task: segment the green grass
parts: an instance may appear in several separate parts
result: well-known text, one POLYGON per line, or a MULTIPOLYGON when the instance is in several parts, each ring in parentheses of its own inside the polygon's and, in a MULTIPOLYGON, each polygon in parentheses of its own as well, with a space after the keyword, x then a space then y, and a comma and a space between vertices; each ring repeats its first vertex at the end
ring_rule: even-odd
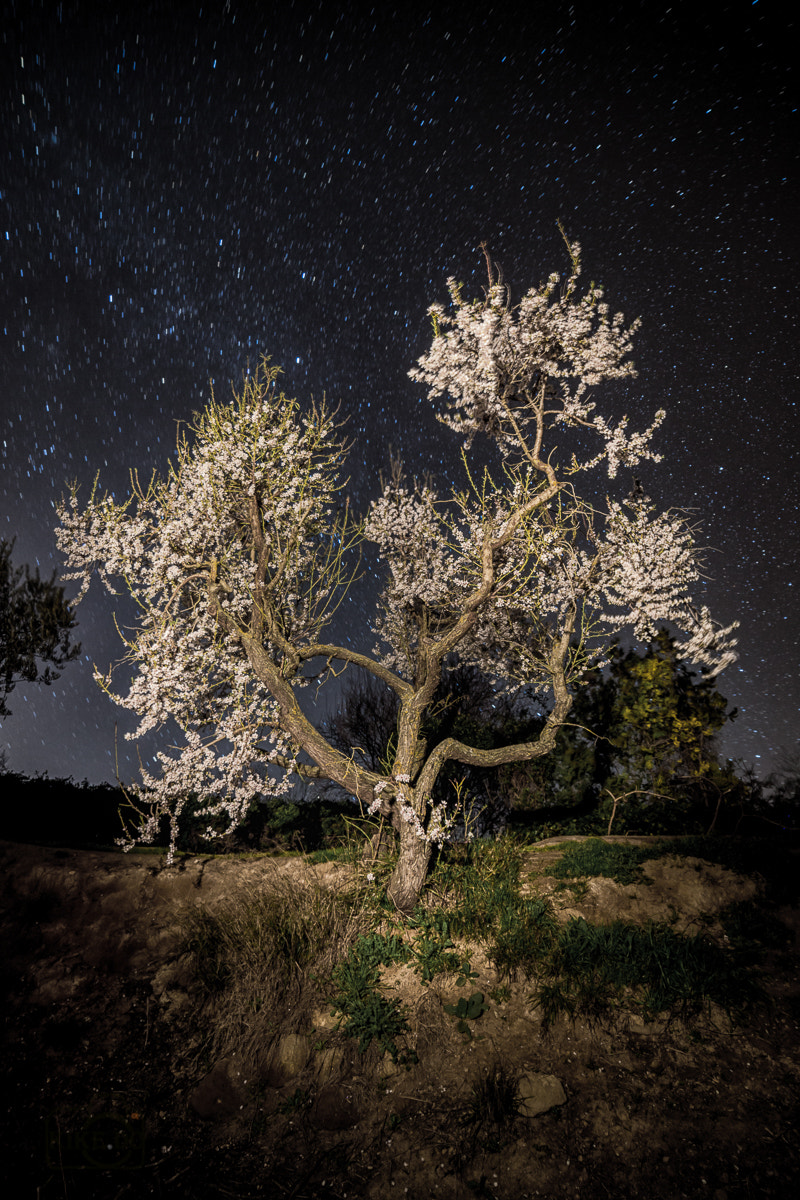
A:
POLYGON ((577 878, 593 876, 606 876, 624 884, 650 882, 640 869, 645 861, 671 856, 699 858, 737 873, 747 875, 758 874, 764 879, 769 899, 776 903, 793 903, 800 893, 800 877, 796 858, 787 847, 766 839, 742 839, 731 837, 692 836, 661 840, 641 846, 605 842, 598 838, 590 838, 581 843, 567 843, 561 857, 550 872, 556 878, 577 878))
POLYGON ((504 837, 492 842, 476 841, 464 846, 452 847, 440 855, 429 881, 428 892, 432 899, 447 911, 450 934, 454 937, 471 937, 483 935, 487 927, 512 918, 519 901, 519 878, 523 859, 520 845, 513 839, 504 837))
POLYGON ((324 848, 311 852, 305 856, 308 862, 314 864, 322 864, 328 862, 347 862, 351 860, 353 856, 351 847, 347 845, 324 848))
POLYGON ((568 843, 562 856, 550 871, 552 876, 559 879, 604 876, 626 885, 636 883, 650 883, 641 870, 641 863, 654 855, 651 848, 633 846, 617 843, 607 843, 598 838, 592 838, 582 843, 568 843))
POLYGON ((520 899, 513 914, 503 913, 504 918, 491 938, 490 959, 502 977, 514 978, 520 973, 530 978, 546 960, 558 932, 558 926, 552 906, 547 899, 520 899))
POLYGON ((683 936, 663 922, 651 922, 642 927, 622 920, 605 925, 594 925, 575 917, 558 932, 543 970, 546 992, 538 998, 549 1018, 555 1013, 559 994, 564 1012, 594 1016, 618 1004, 627 993, 647 1015, 697 1012, 712 1000, 733 1015, 743 1012, 758 1000, 759 990, 746 968, 733 957, 703 935, 683 936))

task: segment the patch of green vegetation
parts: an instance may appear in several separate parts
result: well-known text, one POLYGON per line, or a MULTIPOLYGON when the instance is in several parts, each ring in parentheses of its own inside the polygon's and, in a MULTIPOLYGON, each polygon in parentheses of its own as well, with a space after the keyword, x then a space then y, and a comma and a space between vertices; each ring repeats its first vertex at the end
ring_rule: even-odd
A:
POLYGON ((348 957, 334 969, 332 978, 337 990, 332 999, 333 1010, 343 1017, 342 1031, 348 1036, 358 1039, 360 1052, 364 1053, 373 1040, 396 1062, 411 1062, 411 1054, 400 1054, 396 1039, 408 1031, 408 1022, 397 1000, 384 997, 377 990, 380 967, 407 961, 409 954, 407 947, 397 935, 386 936, 379 933, 372 933, 357 939, 348 957))
POLYGON ((517 900, 517 908, 514 914, 503 914, 504 918, 492 939, 490 959, 500 974, 513 979, 520 972, 529 977, 533 975, 546 960, 558 932, 558 926, 552 906, 548 900, 540 898, 517 900))
POLYGON ((497 923, 512 918, 519 902, 519 878, 522 862, 522 847, 512 838, 503 837, 494 841, 477 840, 468 844, 450 848, 441 854, 434 868, 429 889, 447 910, 451 935, 455 937, 480 936, 497 923))
POLYGON ((430 983, 437 974, 448 973, 459 975, 458 986, 461 986, 474 975, 468 958, 458 951, 450 936, 449 915, 439 911, 434 913, 419 906, 408 923, 419 930, 413 945, 413 955, 416 960, 415 970, 419 973, 424 984, 430 983))
POLYGON ((478 1020, 489 1008, 484 1002, 484 996, 482 992, 476 990, 469 998, 460 997, 456 1004, 443 1004, 444 1011, 457 1018, 457 1030, 471 1038, 473 1032, 467 1022, 478 1020))
POLYGON ((314 851, 306 855, 307 862, 314 864, 320 864, 328 862, 347 862, 352 856, 351 848, 347 845, 338 846, 325 848, 314 851))
POLYGON ((536 1000, 548 1024, 559 1014, 597 1016, 618 1003, 625 994, 633 994, 639 1007, 650 1017, 663 1012, 695 1013, 712 1000, 732 1015, 744 1012, 760 999, 759 989, 744 965, 701 934, 690 937, 680 935, 664 922, 651 922, 643 927, 620 920, 607 925, 594 925, 575 917, 557 935, 541 968, 542 981, 536 1000))
POLYGON ((597 926, 579 917, 559 926, 549 900, 538 898, 518 901, 516 917, 503 922, 491 933, 490 959, 503 977, 513 978, 520 973, 537 983, 533 1001, 542 1010, 547 1025, 559 1015, 599 1016, 629 997, 648 1014, 697 1011, 711 1000, 733 1014, 742 1011, 758 1000, 759 992, 742 959, 723 950, 703 935, 681 936, 666 921, 642 926, 624 920, 597 926))
POLYGON ((640 869, 643 862, 669 856, 698 858, 742 875, 758 875, 764 881, 767 897, 773 903, 794 903, 800 894, 800 874, 795 857, 787 846, 772 839, 702 836, 698 835, 658 840, 648 845, 636 846, 619 843, 607 843, 598 838, 590 838, 580 843, 566 843, 562 856, 550 872, 555 878, 576 878, 601 875, 612 878, 623 884, 650 882, 640 869))
POLYGON ((559 879, 604 876, 623 884, 651 883, 641 870, 641 862, 654 856, 651 848, 615 843, 607 843, 598 838, 591 838, 584 842, 568 844, 561 857, 551 870, 552 875, 559 879))

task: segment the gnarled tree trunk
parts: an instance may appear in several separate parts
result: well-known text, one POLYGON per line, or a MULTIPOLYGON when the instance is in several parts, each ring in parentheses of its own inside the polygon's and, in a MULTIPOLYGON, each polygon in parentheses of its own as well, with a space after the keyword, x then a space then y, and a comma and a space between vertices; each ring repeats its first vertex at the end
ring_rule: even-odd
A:
POLYGON ((420 838, 410 823, 403 821, 400 833, 400 847, 399 858, 388 885, 387 894, 399 911, 406 913, 411 912, 416 905, 426 877, 431 857, 431 843, 420 838))

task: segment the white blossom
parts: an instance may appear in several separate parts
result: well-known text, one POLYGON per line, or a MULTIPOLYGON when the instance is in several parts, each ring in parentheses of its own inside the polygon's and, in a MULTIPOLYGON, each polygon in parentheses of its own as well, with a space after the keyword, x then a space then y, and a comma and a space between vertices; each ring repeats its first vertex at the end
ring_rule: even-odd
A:
MULTIPOLYGON (((249 378, 233 405, 211 404, 195 422, 192 439, 179 442, 177 464, 143 491, 135 480, 131 496, 121 505, 94 489, 83 511, 75 493, 59 509, 58 541, 73 570, 65 577, 80 579, 82 596, 95 569, 112 592, 120 578, 140 606, 139 628, 124 639, 134 674, 125 693, 114 692, 109 677, 97 677, 111 698, 140 717, 132 739, 171 723, 181 731, 184 745, 158 755, 158 773, 144 769, 138 795, 156 807, 138 837, 150 841, 157 835, 159 813, 170 817, 172 854, 180 816, 191 793, 204 798, 200 813, 238 825, 255 796, 288 792, 290 778, 265 772, 270 762, 295 763, 301 750, 281 727, 281 708, 270 691, 254 674, 239 637, 219 627, 211 600, 215 588, 224 594, 226 612, 244 627, 253 620, 255 575, 261 571, 275 642, 267 631, 264 645, 285 661, 287 640, 314 640, 328 619, 329 579, 339 560, 330 543, 343 534, 334 517, 340 447, 331 418, 323 412, 301 424, 297 404, 275 390, 276 370, 265 365, 262 373, 249 378), (263 539, 262 564, 258 564, 251 537, 253 519, 263 539)), ((298 665, 286 661, 287 675, 299 686, 298 665)))

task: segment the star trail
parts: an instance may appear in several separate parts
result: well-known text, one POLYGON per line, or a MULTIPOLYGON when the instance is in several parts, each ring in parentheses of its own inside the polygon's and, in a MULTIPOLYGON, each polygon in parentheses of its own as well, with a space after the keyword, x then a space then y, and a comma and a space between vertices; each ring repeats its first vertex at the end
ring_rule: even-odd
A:
MULTIPOLYGON (((412 474, 431 471, 441 485, 458 481, 458 447, 407 373, 429 342, 428 304, 446 300, 446 278, 455 274, 475 296, 485 281, 484 239, 516 297, 566 265, 557 220, 583 245, 586 278, 601 281, 613 310, 644 319, 634 355, 639 376, 602 394, 606 410, 644 429, 660 406, 669 414, 656 440, 665 461, 647 468, 643 486, 660 505, 690 509, 703 526, 709 575, 699 596, 723 625, 739 618, 739 661, 720 678, 719 689, 740 712, 726 734, 725 751, 765 772, 798 742, 798 336, 794 284, 797 255, 797 88, 789 47, 797 31, 764 4, 672 5, 532 5, 522 18, 505 5, 338 6, 326 3, 42 3, 8 3, 0 37, 0 449, 0 536, 17 539, 14 561, 58 570, 53 502, 73 479, 124 493, 132 466, 145 478, 168 463, 180 425, 204 404, 211 378, 221 390, 264 353, 283 366, 285 390, 303 399, 326 394, 348 421, 350 494, 363 512, 394 449, 412 474)), ((129 719, 96 689, 91 664, 104 669, 121 654, 109 600, 98 585, 77 611, 83 654, 51 689, 17 686, 0 739, 10 769, 97 781, 114 778, 116 721, 120 776, 135 775, 136 748, 120 739, 129 719)), ((368 650, 369 577, 343 608, 337 633, 368 650)), ((115 608, 122 623, 134 617, 122 596, 115 608)))

